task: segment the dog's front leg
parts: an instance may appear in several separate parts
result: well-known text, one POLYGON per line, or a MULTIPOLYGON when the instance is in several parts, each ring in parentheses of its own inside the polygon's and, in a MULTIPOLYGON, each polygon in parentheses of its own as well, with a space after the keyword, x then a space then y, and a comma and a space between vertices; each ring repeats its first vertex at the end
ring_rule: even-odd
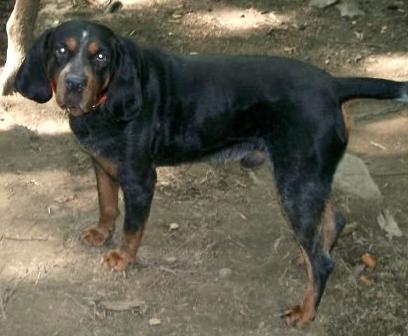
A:
POLYGON ((124 195, 125 213, 122 244, 120 248, 109 251, 103 257, 103 262, 106 267, 118 271, 122 271, 126 269, 130 263, 134 262, 142 239, 144 228, 148 218, 156 180, 156 171, 152 166, 143 168, 141 166, 131 170, 129 168, 121 169, 118 174, 118 180, 124 195))
POLYGON ((100 157, 95 157, 94 155, 93 160, 97 184, 100 215, 99 221, 97 225, 92 225, 81 232, 81 239, 86 245, 95 246, 100 246, 110 239, 115 229, 115 221, 119 215, 118 202, 118 196, 119 186, 116 180, 116 166, 107 160, 100 157))

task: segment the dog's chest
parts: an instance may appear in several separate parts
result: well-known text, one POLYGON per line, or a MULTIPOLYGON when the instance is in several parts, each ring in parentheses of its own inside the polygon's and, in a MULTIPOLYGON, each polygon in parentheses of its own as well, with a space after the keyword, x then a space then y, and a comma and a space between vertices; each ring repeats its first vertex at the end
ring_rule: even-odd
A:
POLYGON ((104 120, 94 120, 91 118, 70 118, 70 127, 82 147, 92 155, 101 156, 112 160, 117 161, 123 151, 124 144, 121 135, 116 126, 103 121, 104 120))

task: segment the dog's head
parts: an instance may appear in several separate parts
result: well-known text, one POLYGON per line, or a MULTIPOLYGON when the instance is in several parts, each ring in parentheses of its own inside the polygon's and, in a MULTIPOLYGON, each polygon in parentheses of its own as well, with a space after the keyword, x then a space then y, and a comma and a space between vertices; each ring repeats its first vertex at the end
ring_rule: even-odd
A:
MULTIPOLYGON (((18 72, 15 83, 16 90, 24 96, 40 103, 48 101, 54 92, 56 96, 56 102, 61 108, 65 109, 73 116, 78 116, 91 111, 101 104, 114 104, 116 109, 126 108, 128 113, 141 105, 140 85, 137 74, 136 63, 131 59, 125 41, 118 37, 108 28, 94 23, 79 21, 70 21, 48 30, 41 35, 28 53, 18 72)), ((124 115, 125 111, 116 111, 124 115)))

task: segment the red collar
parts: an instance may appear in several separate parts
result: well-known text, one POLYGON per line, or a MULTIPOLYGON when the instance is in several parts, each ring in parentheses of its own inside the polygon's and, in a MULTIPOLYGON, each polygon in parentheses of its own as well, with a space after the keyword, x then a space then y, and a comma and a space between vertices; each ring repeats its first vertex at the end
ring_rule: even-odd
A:
POLYGON ((107 99, 107 95, 105 92, 103 95, 102 94, 96 104, 95 104, 91 107, 95 108, 99 106, 104 103, 107 99))
POLYGON ((56 90, 56 84, 55 80, 52 80, 51 83, 51 87, 54 94, 55 94, 56 90))
MULTIPOLYGON (((100 96, 98 100, 98 101, 91 107, 95 109, 96 108, 105 102, 106 102, 107 98, 107 96, 106 92, 100 96)), ((54 94, 55 94, 57 86, 55 80, 52 80, 51 83, 51 87, 54 94)))

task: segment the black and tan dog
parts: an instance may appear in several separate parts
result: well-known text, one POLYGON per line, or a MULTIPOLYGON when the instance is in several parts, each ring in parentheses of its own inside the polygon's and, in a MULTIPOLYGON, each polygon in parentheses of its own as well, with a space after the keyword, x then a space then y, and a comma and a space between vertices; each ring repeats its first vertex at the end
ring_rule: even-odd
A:
POLYGON ((118 214, 118 190, 123 189, 125 209, 123 245, 105 254, 103 260, 108 267, 117 270, 124 270, 135 258, 148 217, 156 180, 156 167, 203 160, 215 157, 252 159, 248 154, 254 151, 267 153, 272 161, 277 185, 284 209, 293 229, 307 267, 308 285, 303 301, 285 313, 288 323, 301 325, 313 319, 328 277, 334 266, 330 252, 345 223, 343 218, 329 199, 333 175, 347 145, 348 131, 341 104, 350 99, 361 97, 408 100, 408 85, 404 83, 372 78, 335 78, 312 66, 287 58, 254 56, 177 56, 159 50, 140 47, 128 39, 120 37, 104 26, 82 21, 70 21, 43 33, 28 54, 17 75, 16 88, 22 95, 41 103, 48 101, 55 92, 57 104, 69 112, 70 127, 82 145, 93 158, 98 188, 100 211, 99 223, 83 231, 81 237, 86 244, 100 246, 112 236, 118 214))

